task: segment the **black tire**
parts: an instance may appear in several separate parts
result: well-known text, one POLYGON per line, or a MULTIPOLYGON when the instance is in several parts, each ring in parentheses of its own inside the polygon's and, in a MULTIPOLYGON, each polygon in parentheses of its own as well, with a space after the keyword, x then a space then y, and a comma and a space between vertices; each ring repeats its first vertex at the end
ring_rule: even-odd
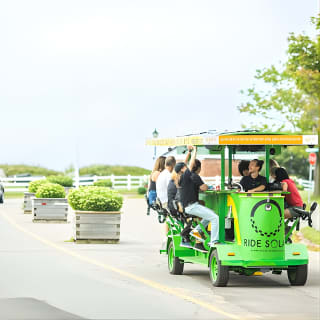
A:
POLYGON ((223 287, 227 285, 229 278, 229 268, 226 266, 222 266, 218 256, 217 250, 213 250, 210 256, 210 261, 209 265, 210 271, 210 278, 213 285, 214 286, 219 287, 223 287))
POLYGON ((179 260, 179 258, 174 256, 174 251, 173 242, 171 241, 168 248, 168 267, 170 274, 179 275, 180 275, 183 273, 184 267, 184 263, 179 260))
POLYGON ((305 265, 301 265, 290 267, 287 271, 287 273, 289 281, 292 286, 302 286, 306 284, 308 273, 308 264, 303 264, 305 265))

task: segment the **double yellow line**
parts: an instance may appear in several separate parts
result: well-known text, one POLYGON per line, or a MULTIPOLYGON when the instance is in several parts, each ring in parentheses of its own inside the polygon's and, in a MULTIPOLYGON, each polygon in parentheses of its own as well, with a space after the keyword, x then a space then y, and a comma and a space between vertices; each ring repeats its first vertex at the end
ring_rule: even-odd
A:
POLYGON ((122 276, 136 281, 150 287, 163 292, 193 303, 202 307, 208 310, 219 314, 231 319, 235 319, 238 320, 243 318, 238 316, 224 311, 219 308, 195 298, 180 292, 179 291, 156 282, 144 278, 106 264, 79 254, 69 249, 64 248, 33 233, 17 224, 14 220, 3 213, 1 213, 4 219, 5 219, 12 225, 19 230, 37 240, 57 250, 80 260, 102 268, 106 270, 111 271, 118 274, 122 276))

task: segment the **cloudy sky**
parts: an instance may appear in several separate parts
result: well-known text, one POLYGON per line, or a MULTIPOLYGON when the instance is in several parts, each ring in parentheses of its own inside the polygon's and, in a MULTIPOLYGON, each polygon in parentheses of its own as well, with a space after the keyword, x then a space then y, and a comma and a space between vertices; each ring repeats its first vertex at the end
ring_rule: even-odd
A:
POLYGON ((192 1, 156 0, 27 0, 1 1, 0 8, 0 163, 40 165, 59 170, 63 170, 77 159, 80 166, 97 163, 135 165, 150 168, 152 164, 153 149, 145 146, 145 141, 156 127, 162 137, 172 136, 214 129, 239 129, 247 120, 245 116, 239 114, 236 108, 243 100, 239 90, 249 88, 254 82, 255 70, 284 60, 288 33, 305 31, 311 33, 310 17, 316 15, 319 5, 318 0, 198 0, 192 1))

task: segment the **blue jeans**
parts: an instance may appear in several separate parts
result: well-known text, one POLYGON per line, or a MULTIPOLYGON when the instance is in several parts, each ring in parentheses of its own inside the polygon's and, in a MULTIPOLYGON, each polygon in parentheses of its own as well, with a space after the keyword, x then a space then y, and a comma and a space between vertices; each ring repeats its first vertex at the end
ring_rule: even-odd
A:
MULTIPOLYGON (((219 218, 217 214, 215 212, 208 208, 199 204, 198 202, 197 202, 190 205, 185 208, 185 212, 188 214, 197 216, 203 218, 201 222, 202 225, 206 228, 211 221, 211 242, 213 242, 218 241, 219 237, 219 218)), ((199 225, 195 228, 198 232, 202 230, 201 229, 199 225)))

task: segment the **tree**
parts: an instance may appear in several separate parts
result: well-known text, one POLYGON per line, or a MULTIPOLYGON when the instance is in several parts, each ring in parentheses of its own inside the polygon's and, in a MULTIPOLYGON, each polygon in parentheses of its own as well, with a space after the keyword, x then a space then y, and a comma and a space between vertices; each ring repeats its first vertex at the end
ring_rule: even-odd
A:
MULTIPOLYGON (((241 113, 247 113, 254 116, 254 123, 249 124, 251 128, 273 131, 291 131, 317 134, 320 142, 320 14, 316 17, 312 17, 311 22, 315 26, 316 36, 312 38, 304 33, 297 35, 290 33, 288 40, 287 61, 281 65, 278 69, 273 65, 269 68, 261 70, 257 70, 255 78, 262 84, 258 89, 256 86, 247 90, 246 94, 250 98, 248 102, 241 105, 238 108, 241 113)), ((318 151, 315 175, 315 195, 320 196, 320 160, 318 151)))

